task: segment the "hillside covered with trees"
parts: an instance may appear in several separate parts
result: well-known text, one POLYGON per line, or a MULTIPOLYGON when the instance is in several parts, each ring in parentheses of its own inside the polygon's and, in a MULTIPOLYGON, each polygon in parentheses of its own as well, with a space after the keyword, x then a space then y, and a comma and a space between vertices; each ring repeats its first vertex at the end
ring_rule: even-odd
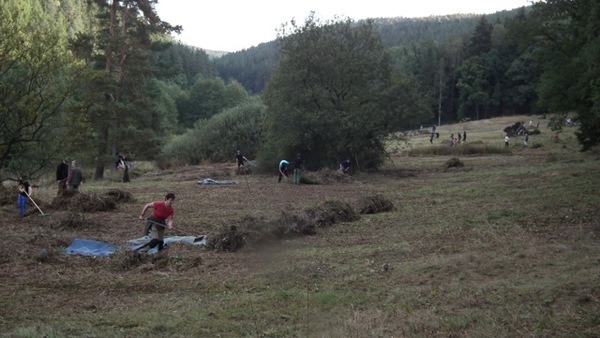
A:
POLYGON ((341 157, 351 157, 368 167, 377 167, 386 153, 382 141, 400 131, 415 127, 517 114, 544 113, 553 114, 576 113, 581 147, 586 150, 600 143, 600 72, 597 57, 600 47, 600 3, 590 0, 542 0, 527 8, 485 16, 452 16, 417 19, 389 18, 356 22, 351 19, 321 22, 311 18, 301 25, 290 23, 277 40, 214 59, 201 49, 174 43, 171 36, 182 28, 161 20, 154 8, 155 1, 79 0, 46 1, 40 0, 0 0, 0 175, 3 180, 22 176, 35 177, 51 171, 61 158, 74 158, 96 168, 94 178, 100 180, 117 151, 132 159, 156 160, 163 165, 231 160, 236 149, 242 149, 247 156, 265 159, 288 157, 299 151, 308 155, 312 168, 331 167, 341 157))

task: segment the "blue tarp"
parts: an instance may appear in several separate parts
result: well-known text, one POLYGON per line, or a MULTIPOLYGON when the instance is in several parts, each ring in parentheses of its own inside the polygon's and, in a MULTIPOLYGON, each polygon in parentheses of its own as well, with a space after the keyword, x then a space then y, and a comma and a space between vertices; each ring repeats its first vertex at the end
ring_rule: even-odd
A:
MULTIPOLYGON (((100 256, 108 256, 120 250, 118 246, 111 244, 92 240, 80 239, 75 239, 68 248, 64 249, 64 253, 69 254, 76 254, 99 257, 100 256)), ((203 246, 206 245, 206 236, 202 236, 202 240, 195 242, 193 241, 200 237, 188 236, 165 236, 164 240, 165 248, 168 244, 177 242, 182 243, 186 243, 199 246, 203 246)), ((127 241, 134 246, 129 246, 129 250, 133 250, 144 244, 149 242, 151 239, 147 236, 127 241)), ((147 252, 150 253, 156 253, 158 248, 153 248, 147 252)))
POLYGON ((114 253, 118 250, 117 246, 107 243, 91 240, 79 239, 75 239, 68 248, 63 251, 68 254, 78 254, 92 256, 108 256, 114 253))

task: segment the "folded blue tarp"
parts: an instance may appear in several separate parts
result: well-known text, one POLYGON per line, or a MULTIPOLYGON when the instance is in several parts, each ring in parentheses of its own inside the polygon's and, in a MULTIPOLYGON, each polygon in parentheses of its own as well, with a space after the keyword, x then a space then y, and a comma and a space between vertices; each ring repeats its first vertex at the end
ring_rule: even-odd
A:
POLYGON ((68 248, 63 251, 68 254, 78 254, 92 256, 108 256, 116 252, 119 249, 114 245, 110 244, 92 240, 79 239, 75 239, 68 248))

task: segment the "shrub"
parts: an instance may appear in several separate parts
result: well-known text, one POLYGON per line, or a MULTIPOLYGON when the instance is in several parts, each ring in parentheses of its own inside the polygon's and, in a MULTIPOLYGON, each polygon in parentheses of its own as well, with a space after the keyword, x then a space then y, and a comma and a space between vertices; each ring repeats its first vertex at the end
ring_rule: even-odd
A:
POLYGON ((213 116, 209 120, 198 120, 193 128, 184 134, 175 137, 164 146, 158 161, 160 167, 165 168, 175 163, 182 164, 182 163, 195 165, 205 161, 211 161, 215 162, 232 160, 237 148, 241 148, 245 156, 249 158, 254 158, 257 152, 261 138, 261 127, 264 117, 265 108, 262 104, 253 102, 240 105, 213 116))

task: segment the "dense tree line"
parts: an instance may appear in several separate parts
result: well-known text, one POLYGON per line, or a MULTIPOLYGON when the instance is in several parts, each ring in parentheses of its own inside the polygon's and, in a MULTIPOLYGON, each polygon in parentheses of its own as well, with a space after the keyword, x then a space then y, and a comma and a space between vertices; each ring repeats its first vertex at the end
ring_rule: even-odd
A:
POLYGON ((585 150, 600 143, 598 40, 600 6, 596 0, 540 0, 530 7, 486 16, 463 15, 417 19, 392 18, 355 22, 351 20, 319 22, 311 18, 301 26, 292 22, 277 40, 212 60, 204 50, 172 42, 180 27, 162 21, 154 9, 155 0, 0 0, 0 179, 41 174, 62 157, 74 158, 96 167, 95 178, 100 180, 116 151, 136 159, 161 159, 163 164, 228 159, 237 147, 264 159, 292 156, 296 151, 307 153, 312 167, 332 166, 342 157, 350 157, 365 167, 376 167, 384 158, 383 141, 397 131, 421 125, 487 118, 508 114, 549 113, 575 113, 580 126, 578 137, 585 150), (231 137, 219 139, 217 131, 231 137), (204 147, 189 147, 196 142, 204 147))

